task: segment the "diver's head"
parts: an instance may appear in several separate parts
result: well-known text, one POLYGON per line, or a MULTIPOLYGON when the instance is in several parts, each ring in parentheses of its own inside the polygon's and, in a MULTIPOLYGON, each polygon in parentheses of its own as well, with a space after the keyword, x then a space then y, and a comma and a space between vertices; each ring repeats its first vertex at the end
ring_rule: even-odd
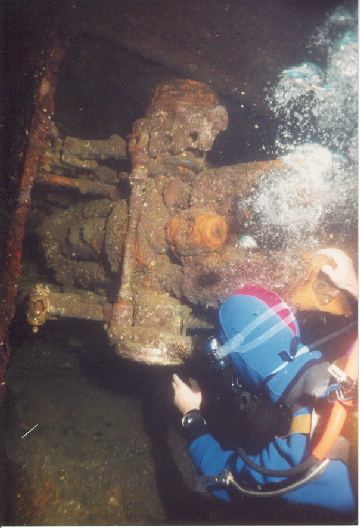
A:
POLYGON ((267 397, 275 404, 281 404, 286 402, 286 396, 302 373, 312 364, 320 359, 321 354, 318 350, 311 351, 301 343, 299 335, 299 328, 294 314, 285 302, 275 293, 256 286, 249 286, 240 290, 224 301, 219 310, 219 321, 220 329, 219 336, 220 348, 215 352, 219 361, 226 357, 230 360, 244 386, 253 393, 267 397))

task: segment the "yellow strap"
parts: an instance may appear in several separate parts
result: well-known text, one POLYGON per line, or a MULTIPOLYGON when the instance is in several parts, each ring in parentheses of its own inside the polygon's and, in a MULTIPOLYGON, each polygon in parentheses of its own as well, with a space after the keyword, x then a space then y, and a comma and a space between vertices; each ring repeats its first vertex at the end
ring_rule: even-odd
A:
POLYGON ((288 434, 292 434, 296 433, 301 434, 309 434, 311 430, 311 414, 302 414, 304 415, 300 415, 294 416, 290 425, 290 429, 288 434))

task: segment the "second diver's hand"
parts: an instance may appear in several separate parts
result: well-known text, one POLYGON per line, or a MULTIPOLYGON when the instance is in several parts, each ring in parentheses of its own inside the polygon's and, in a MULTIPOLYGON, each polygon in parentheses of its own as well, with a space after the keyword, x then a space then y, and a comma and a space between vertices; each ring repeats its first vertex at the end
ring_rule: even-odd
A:
POLYGON ((330 258, 334 262, 335 266, 331 264, 326 264, 322 266, 321 270, 332 282, 336 287, 348 293, 357 300, 358 298, 358 280, 353 261, 344 251, 336 248, 324 248, 316 253, 330 258))

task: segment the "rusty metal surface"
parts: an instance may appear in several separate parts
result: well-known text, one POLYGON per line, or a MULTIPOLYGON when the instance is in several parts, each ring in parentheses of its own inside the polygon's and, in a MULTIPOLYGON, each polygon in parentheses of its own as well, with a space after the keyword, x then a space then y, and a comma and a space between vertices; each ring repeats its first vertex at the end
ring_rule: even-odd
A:
MULTIPOLYGON (((204 155, 211 149, 216 136, 227 127, 227 113, 213 90, 197 81, 179 79, 163 83, 157 88, 144 117, 135 121, 128 148, 132 162, 132 169, 128 177, 130 195, 127 206, 126 200, 94 200, 84 204, 75 204, 48 217, 39 231, 48 266, 54 271, 57 282, 67 288, 87 288, 103 295, 115 285, 107 267, 117 276, 118 290, 113 292, 106 309, 106 332, 118 355, 145 363, 171 365, 181 363, 193 353, 193 341, 187 334, 187 328, 209 327, 206 317, 194 317, 191 307, 215 308, 229 295, 246 284, 255 283, 276 291, 299 310, 312 310, 350 316, 351 308, 344 295, 318 275, 323 263, 314 256, 312 247, 305 240, 294 243, 286 249, 260 243, 245 247, 239 242, 253 213, 250 200, 247 207, 239 207, 261 183, 263 178, 278 178, 287 174, 288 169, 281 159, 210 168, 204 155)), ((88 318, 87 311, 79 309, 72 316, 88 318)), ((61 295, 57 301, 56 317, 61 316, 61 295)), ((64 296, 64 315, 70 313, 64 296)))
POLYGON ((276 291, 298 310, 303 311, 320 311, 340 315, 351 315, 352 311, 351 305, 347 300, 346 296, 330 285, 328 281, 319 279, 318 274, 324 261, 320 261, 310 253, 305 253, 299 248, 290 252, 278 251, 264 252, 260 250, 250 250, 239 247, 233 244, 222 251, 210 254, 195 255, 184 258, 184 280, 182 286, 183 295, 192 303, 215 307, 235 291, 249 284, 255 284, 276 291))
POLYGON ((9 228, 4 270, 1 279, 0 332, 0 395, 4 394, 5 384, 4 377, 10 354, 8 339, 8 332, 9 326, 15 314, 15 300, 17 293, 18 281, 21 274, 22 247, 26 222, 31 201, 31 192, 41 157, 45 147, 51 119, 54 112, 54 94, 57 74, 64 54, 64 49, 60 47, 54 47, 49 53, 38 87, 34 96, 34 111, 29 133, 29 141, 25 156, 22 172, 19 183, 17 200, 13 210, 9 228))
POLYGON ((266 174, 272 175, 285 167, 281 159, 277 159, 248 163, 241 163, 233 165, 216 168, 209 168, 198 175, 192 186, 190 201, 192 207, 207 207, 215 211, 219 214, 232 217, 237 216, 237 212, 239 200, 246 198, 254 187, 258 186, 261 178, 266 174))
POLYGON ((170 344, 186 321, 185 317, 172 327, 171 333, 167 332, 165 341, 158 341, 164 325, 158 326, 158 334, 154 333, 153 326, 135 318, 145 295, 152 306, 150 311, 156 314, 159 293, 165 290, 178 298, 179 310, 184 298, 193 305, 217 307, 222 300, 239 288, 250 282, 274 289, 301 310, 317 310, 349 315, 352 310, 343 295, 326 283, 321 296, 316 291, 316 283, 319 267, 314 271, 312 254, 306 254, 306 247, 295 247, 286 252, 262 249, 250 250, 239 247, 236 240, 239 227, 247 219, 239 216, 237 205, 241 199, 245 199, 265 174, 270 175, 286 170, 281 160, 257 162, 195 172, 183 171, 181 166, 168 163, 173 156, 185 155, 200 159, 217 134, 213 133, 196 148, 190 140, 203 137, 204 130, 220 132, 227 120, 223 109, 211 112, 211 105, 218 106, 218 99, 198 83, 176 81, 173 86, 166 83, 156 91, 145 117, 135 123, 129 149, 133 159, 133 171, 130 176, 133 192, 130 202, 130 231, 127 237, 127 258, 123 264, 118 306, 109 329, 109 335, 119 354, 142 362, 171 364, 178 362, 191 353, 192 345, 190 341, 185 352, 178 341, 178 355, 170 344), (210 241, 206 230, 199 226, 204 215, 214 220, 217 231, 210 241), (202 100, 202 91, 206 94, 208 103, 204 105, 205 120, 200 119, 198 101, 202 100), (215 123, 209 125, 208 115, 213 117, 215 123), (216 120, 220 114, 223 120, 216 120), (305 292, 301 298, 298 292, 305 292), (158 346, 158 354, 153 353, 158 346))
POLYGON ((32 328, 34 333, 37 333, 40 327, 48 320, 54 320, 62 318, 74 318, 95 321, 106 322, 106 299, 89 292, 73 293, 62 293, 49 288, 47 284, 36 284, 29 298, 27 314, 27 322, 32 328))
MULTIPOLYGON (((69 135, 80 137, 106 137, 112 133, 128 134, 134 120, 144 113, 147 103, 156 85, 163 80, 175 77, 188 77, 207 83, 223 96, 230 114, 230 128, 221 144, 221 149, 215 148, 212 154, 216 164, 231 163, 261 159, 264 145, 271 148, 270 142, 266 139, 274 124, 264 97, 282 70, 292 64, 301 63, 310 37, 316 28, 323 24, 327 14, 338 5, 338 0, 324 0, 317 2, 306 0, 270 0, 266 2, 201 0, 184 5, 181 0, 134 0, 90 2, 85 0, 65 1, 60 5, 53 0, 45 6, 36 0, 30 0, 31 9, 18 8, 19 15, 36 34, 53 27, 52 12, 56 12, 60 30, 75 38, 65 60, 64 74, 60 78, 60 94, 57 106, 58 119, 69 135), (260 125, 259 129, 253 128, 256 123, 260 125)), ((324 58, 322 50, 312 50, 307 59, 319 63, 324 58)), ((347 5, 357 6, 353 0, 346 0, 347 5)))
POLYGON ((103 140, 86 140, 73 137, 66 137, 63 142, 61 158, 64 163, 72 164, 67 162, 67 158, 82 160, 97 160, 120 159, 127 159, 126 146, 126 141, 118 135, 113 134, 109 139, 103 140))
POLYGON ((219 249, 225 244, 228 232, 228 227, 225 218, 211 211, 193 208, 184 210, 178 215, 172 218, 167 229, 167 237, 170 245, 173 251, 181 255, 191 254, 201 252, 206 252, 219 249))
MULTIPOLYGON (((206 151, 210 150, 217 134, 227 126, 227 114, 225 108, 219 104, 218 96, 207 86, 195 81, 181 79, 161 84, 156 90, 144 118, 135 122, 129 146, 133 167, 130 177, 132 192, 130 200, 130 214, 129 229, 126 241, 119 295, 109 330, 109 336, 119 354, 136 360, 153 364, 174 364, 182 362, 192 351, 192 340, 182 332, 186 327, 186 313, 190 310, 180 301, 164 293, 153 270, 159 255, 166 257, 168 250, 165 228, 174 210, 171 194, 167 185, 174 177, 185 173, 185 179, 192 179, 197 174, 191 169, 204 163, 206 151), (147 310, 155 318, 151 321, 146 321, 138 315, 146 298, 147 310), (162 309, 161 322, 170 312, 169 327, 165 331, 163 322, 159 327, 158 312, 162 309), (171 315, 170 304, 178 311, 178 316, 171 315), (164 203, 164 186, 168 191, 164 203)), ((173 267, 170 263, 169 270, 171 274, 173 267)))
POLYGON ((65 210, 62 209, 47 217, 38 230, 40 238, 42 250, 49 268, 54 272, 57 282, 67 287, 98 288, 105 288, 109 283, 109 278, 107 272, 107 261, 116 272, 122 256, 123 246, 123 241, 127 224, 128 210, 125 200, 119 200, 115 203, 107 199, 75 203, 65 210))
POLYGON ((190 312, 190 308, 168 294, 149 290, 141 290, 133 301, 133 324, 113 324, 109 332, 109 336, 121 356, 144 363, 162 365, 175 365, 183 362, 192 353, 192 339, 185 335, 186 322, 190 312))
POLYGON ((72 178, 58 174, 47 173, 41 172, 36 179, 36 184, 49 185, 47 186, 63 187, 77 190, 81 194, 85 195, 102 196, 107 197, 112 200, 116 200, 121 198, 116 186, 100 182, 95 182, 83 179, 78 179, 72 178))
POLYGON ((139 176, 142 169, 145 176, 157 173, 156 166, 162 166, 168 159, 182 166, 182 157, 184 161, 184 167, 191 167, 191 163, 196 166, 204 159, 206 152, 211 149, 216 136, 227 127, 228 123, 226 109, 220 103, 218 98, 214 91, 202 83, 187 79, 177 79, 170 82, 163 83, 157 87, 144 118, 136 121, 133 127, 133 132, 129 144, 129 150, 132 160, 134 178, 139 176))

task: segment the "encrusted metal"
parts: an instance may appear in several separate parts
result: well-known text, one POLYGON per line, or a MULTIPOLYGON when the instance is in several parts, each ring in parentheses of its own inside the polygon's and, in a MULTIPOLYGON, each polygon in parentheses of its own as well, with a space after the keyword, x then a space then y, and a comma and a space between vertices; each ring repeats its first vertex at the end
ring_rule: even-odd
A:
MULTIPOLYGON (((59 293, 51 297, 33 295, 29 318, 37 328, 47 318, 71 316, 103 321, 110 340, 119 356, 150 364, 172 365, 180 363, 193 352, 193 340, 187 333, 190 328, 209 327, 205 308, 215 308, 238 288, 250 283, 273 289, 299 310, 314 310, 343 315, 351 315, 351 308, 344 295, 318 274, 325 260, 317 258, 306 245, 296 244, 285 251, 255 243, 250 245, 238 243, 253 213, 251 206, 239 207, 261 183, 263 177, 276 177, 287 170, 282 160, 271 160, 213 168, 207 165, 206 152, 210 150, 217 135, 227 128, 227 112, 212 89, 200 82, 180 79, 163 83, 157 88, 144 117, 135 122, 128 146, 132 167, 130 175, 118 179, 115 187, 113 180, 102 180, 102 191, 107 198, 74 204, 49 216, 38 231, 46 260, 58 283, 67 288, 83 288, 94 291, 105 299, 103 304, 90 304, 88 308, 77 298, 70 307, 68 298, 59 293), (108 186, 122 194, 123 183, 131 190, 128 199, 115 196, 108 186), (197 305, 202 308, 195 317, 191 310, 197 305)), ((88 141, 84 141, 78 158, 84 163, 102 160, 88 141)), ((96 176, 90 165, 84 177, 90 181, 85 193, 93 194, 96 176)), ((50 162, 47 179, 50 185, 52 167, 50 162)), ((69 179, 79 178, 77 167, 69 179)), ((54 164, 60 165, 56 155, 54 164)), ((101 162, 96 170, 101 172, 101 162)))

